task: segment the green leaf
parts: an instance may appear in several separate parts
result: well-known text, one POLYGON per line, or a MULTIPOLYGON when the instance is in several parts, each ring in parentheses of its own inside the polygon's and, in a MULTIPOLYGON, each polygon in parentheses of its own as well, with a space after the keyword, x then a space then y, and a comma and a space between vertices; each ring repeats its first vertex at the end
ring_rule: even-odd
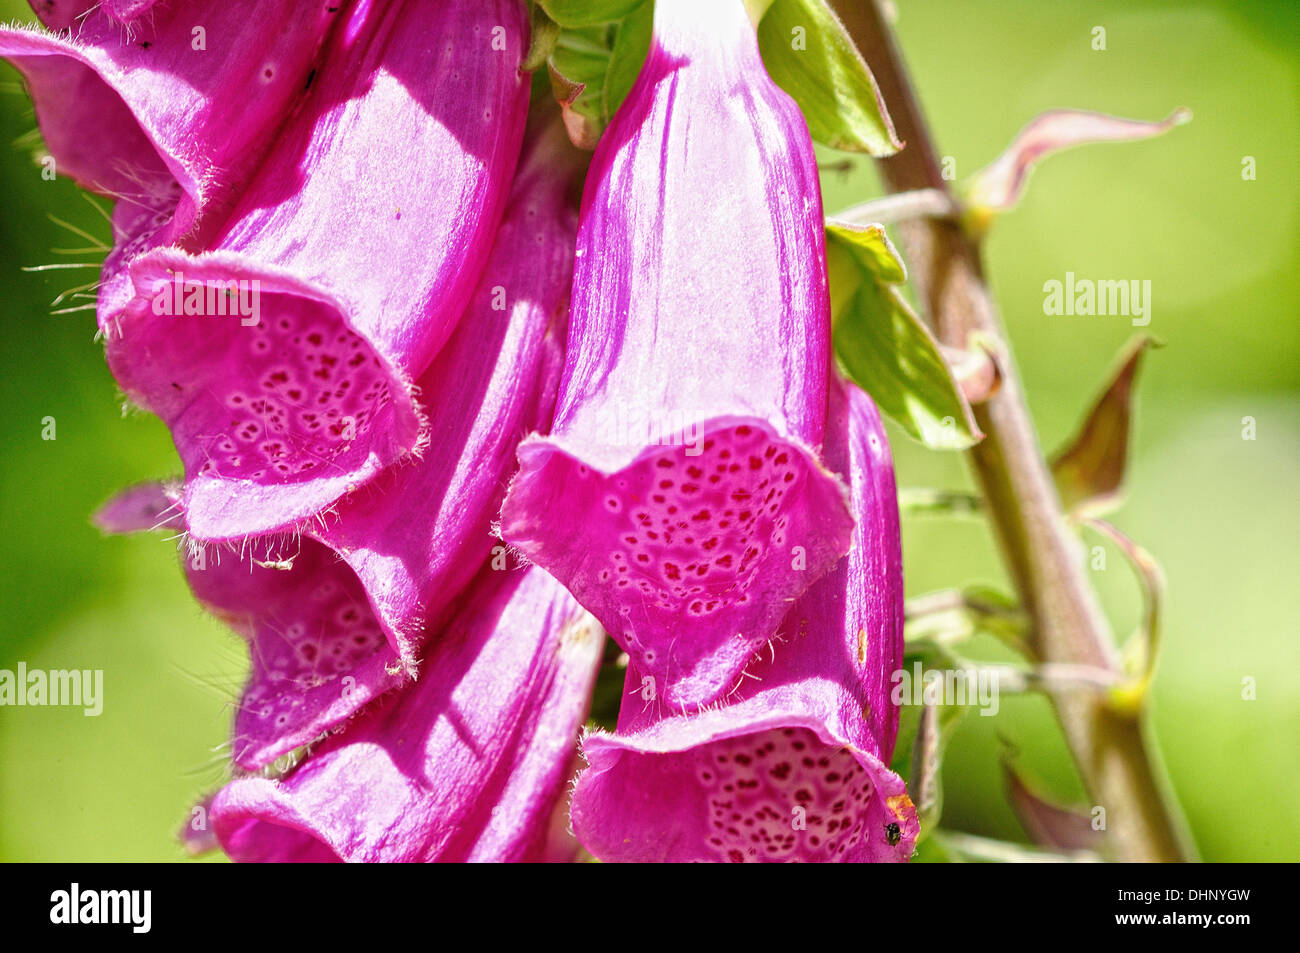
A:
POLYGON ((824 0, 773 0, 758 25, 758 38, 762 56, 771 78, 797 102, 803 112, 812 138, 832 148, 884 157, 895 153, 902 148, 871 72, 839 19, 824 0))
POLYGON ((530 9, 530 47, 520 68, 526 72, 534 72, 547 62, 553 52, 561 30, 560 26, 548 17, 540 6, 535 6, 530 9))
POLYGON ((603 91, 603 103, 606 121, 613 116, 632 88, 648 53, 652 34, 654 2, 644 2, 637 6, 621 21, 617 24, 603 91))
POLYGON ((909 652, 919 653, 929 665, 935 662, 927 653, 940 653, 939 661, 943 664, 960 667, 966 664, 954 654, 955 647, 980 635, 991 636, 1022 656, 1030 657, 1025 641, 1029 625, 1028 616, 1013 598, 989 587, 972 584, 964 589, 940 590, 908 599, 905 605, 905 635, 909 652))
POLYGON ((897 492, 900 513, 904 516, 941 515, 948 516, 961 516, 981 513, 983 502, 979 496, 968 492, 919 487, 900 487, 897 492))
POLYGON ((564 27, 585 27, 620 20, 641 4, 644 0, 538 0, 538 4, 552 20, 564 27))
POLYGON ((827 253, 836 351, 848 374, 870 394, 882 410, 900 424, 910 434, 934 449, 966 449, 983 438, 960 386, 931 333, 912 311, 897 286, 906 279, 904 266, 880 225, 862 226, 827 220, 827 253))
POLYGON ((638 0, 634 3, 605 4, 601 7, 606 13, 616 7, 624 12, 618 19, 581 26, 563 25, 556 38, 548 63, 554 93, 562 108, 565 123, 571 140, 580 148, 593 149, 613 115, 626 97, 640 71, 650 46, 653 6, 651 0, 638 0))

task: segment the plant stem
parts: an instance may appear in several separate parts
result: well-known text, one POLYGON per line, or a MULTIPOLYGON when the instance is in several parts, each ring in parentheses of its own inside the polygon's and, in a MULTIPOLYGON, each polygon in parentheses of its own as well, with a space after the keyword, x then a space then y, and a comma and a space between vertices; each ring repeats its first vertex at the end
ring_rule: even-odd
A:
MULTIPOLYGON (((1043 662, 1083 665, 1121 672, 1110 628, 1084 572, 1081 543, 1067 524, 1048 465, 1042 454, 996 307, 985 281, 979 244, 954 221, 930 218, 901 224, 900 232, 917 288, 943 344, 965 349, 973 332, 1003 344, 997 357, 1002 376, 999 390, 975 408, 976 420, 987 437, 969 451, 969 459, 1011 576, 1031 622, 1031 647, 1043 662)), ((1094 694, 1059 690, 1051 696, 1082 781, 1095 806, 1105 807, 1108 853, 1116 859, 1134 861, 1176 861, 1192 859, 1194 850, 1168 791, 1168 783, 1149 743, 1143 712, 1122 713, 1094 694)), ((874 0, 830 0, 872 70, 905 149, 876 163, 889 190, 895 193, 934 188, 949 194, 928 129, 891 33, 874 0)))

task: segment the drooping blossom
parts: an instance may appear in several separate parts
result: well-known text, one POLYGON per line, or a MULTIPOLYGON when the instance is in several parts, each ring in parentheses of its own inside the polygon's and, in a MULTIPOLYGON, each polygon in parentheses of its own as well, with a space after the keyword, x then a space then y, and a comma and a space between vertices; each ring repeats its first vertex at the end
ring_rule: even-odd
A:
MULTIPOLYGON (((255 770, 322 734, 377 696, 403 683, 428 635, 447 621, 464 586, 490 557, 498 568, 506 566, 505 549, 491 528, 515 464, 515 450, 521 435, 549 425, 558 382, 576 221, 566 202, 578 158, 557 122, 532 134, 513 184, 510 203, 476 293, 454 335, 420 380, 432 437, 420 460, 393 466, 337 504, 325 519, 308 524, 300 534, 268 534, 232 545, 192 541, 185 571, 197 598, 245 636, 252 652, 252 674, 236 715, 232 750, 236 765, 255 770)), ((99 524, 113 531, 183 527, 183 505, 156 485, 126 492, 100 512, 99 524)))
POLYGON ((567 205, 582 155, 569 144, 561 123, 553 122, 529 140, 513 183, 507 213, 495 237, 492 253, 457 331, 418 382, 429 423, 429 445, 417 462, 393 467, 339 502, 328 517, 303 531, 331 548, 358 574, 391 645, 409 667, 418 649, 425 626, 437 628, 451 599, 495 547, 500 565, 506 551, 493 531, 508 482, 517 468, 516 449, 525 433, 550 428, 563 358, 577 213, 567 205))
MULTIPOLYGON (((326 547, 306 537, 286 553, 283 539, 273 536, 256 537, 236 551, 217 544, 192 543, 182 550, 185 574, 196 599, 243 638, 250 648, 250 675, 236 708, 230 747, 233 764, 248 771, 263 768, 347 721, 363 706, 411 681, 389 645, 357 576, 326 547)), ((184 514, 176 494, 155 483, 132 488, 111 499, 96 515, 96 522, 105 531, 119 533, 155 529, 181 531, 184 514)))
POLYGON ((104 262, 99 293, 101 327, 107 327, 133 292, 125 267, 140 252, 159 245, 198 247, 222 222, 308 83, 329 31, 339 18, 339 3, 292 0, 229 0, 220 4, 180 0, 160 6, 128 30, 122 23, 143 13, 140 3, 38 2, 32 7, 49 27, 66 31, 57 36, 35 29, 0 27, 0 53, 22 73, 33 100, 39 127, 56 175, 67 175, 86 189, 118 200, 112 215, 114 247, 104 262))
POLYGON ((526 440, 502 516, 503 537, 558 577, 621 643, 671 706, 706 703, 726 691, 798 597, 847 550, 851 525, 842 485, 816 458, 825 428, 830 327, 821 200, 811 141, 798 107, 770 81, 762 66, 752 26, 740 1, 657 0, 653 41, 644 69, 595 151, 582 203, 566 366, 551 437, 526 440))
POLYGON ((109 366, 128 396, 166 421, 185 469, 184 505, 190 533, 203 540, 235 539, 295 526, 427 442, 414 383, 452 333, 482 272, 501 216, 523 133, 529 86, 519 69, 529 27, 518 0, 407 0, 393 3, 360 2, 342 10, 306 90, 223 225, 198 254, 161 247, 132 260, 128 271, 136 294, 121 313, 106 315, 109 366))
POLYGON ((315 749, 283 779, 249 778, 234 780, 214 797, 210 819, 221 846, 233 859, 243 861, 520 861, 552 859, 554 815, 563 802, 579 729, 586 711, 605 636, 597 624, 551 576, 534 567, 512 571, 485 571, 456 619, 430 644, 418 682, 361 715, 315 749))
POLYGON ((890 698, 890 675, 901 665, 903 616, 900 536, 892 462, 879 415, 869 398, 853 385, 832 385, 825 461, 849 480, 857 524, 849 553, 793 606, 769 652, 750 666, 736 691, 699 714, 680 714, 657 698, 636 662, 629 666, 617 733, 596 732, 584 738, 583 753, 590 766, 578 777, 572 805, 574 831, 589 851, 606 861, 900 861, 909 858, 919 826, 902 780, 887 768, 897 734, 898 712, 890 698))

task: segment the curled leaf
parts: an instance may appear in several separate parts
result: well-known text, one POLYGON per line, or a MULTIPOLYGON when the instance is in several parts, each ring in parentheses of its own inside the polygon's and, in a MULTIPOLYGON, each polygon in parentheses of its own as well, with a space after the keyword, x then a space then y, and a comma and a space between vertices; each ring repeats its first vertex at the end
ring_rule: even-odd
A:
POLYGON ((620 20, 646 0, 538 0, 538 4, 552 20, 564 27, 585 27, 620 20))
POLYGON ((1139 628, 1122 648, 1124 667, 1129 677, 1109 690, 1112 707, 1122 712, 1133 713, 1140 711, 1153 677, 1158 653, 1165 586, 1164 573, 1154 556, 1111 524, 1101 519, 1089 518, 1084 524, 1104 535, 1119 547, 1135 570, 1143 592, 1143 613, 1139 628))
POLYGON ((654 4, 648 0, 610 0, 589 5, 565 0, 541 4, 560 29, 554 39, 547 63, 555 96, 561 106, 566 128, 574 145, 592 151, 612 117, 633 85, 649 50, 654 4))
MULTIPOLYGON (((1025 642, 1028 626, 1028 616, 1014 599, 992 588, 981 586, 971 586, 964 589, 939 590, 909 599, 905 604, 905 634, 909 649, 923 650, 930 645, 947 649, 981 634, 992 636, 1022 656, 1029 657, 1025 642)), ((958 664, 958 660, 951 656, 946 659, 948 664, 958 664)))
POLYGON ((1045 847, 1065 851, 1100 851, 1102 839, 1101 832, 1093 829, 1090 816, 1082 811, 1057 805, 1035 792, 1024 780, 1010 763, 1003 760, 1003 772, 1008 798, 1025 831, 1035 843, 1045 847))
POLYGON ((1160 346, 1151 336, 1141 334, 1129 342, 1106 387, 1089 412, 1078 434, 1054 456, 1051 467, 1066 512, 1078 515, 1099 515, 1118 506, 1127 463, 1132 411, 1132 389, 1142 357, 1148 347, 1160 346))
POLYGON ((983 504, 979 496, 969 492, 920 487, 904 487, 899 489, 898 498, 900 512, 905 516, 930 515, 966 515, 977 514, 981 511, 983 504))
POLYGON ((1030 174, 1037 163, 1053 153, 1088 143, 1139 140, 1161 135, 1176 126, 1191 121, 1191 111, 1180 107, 1163 120, 1154 122, 1128 119, 1090 111, 1063 109, 1048 111, 1031 120, 1017 135, 1005 152, 991 164, 973 175, 962 188, 974 226, 979 229, 987 225, 993 214, 1013 207, 1020 198, 1030 174))

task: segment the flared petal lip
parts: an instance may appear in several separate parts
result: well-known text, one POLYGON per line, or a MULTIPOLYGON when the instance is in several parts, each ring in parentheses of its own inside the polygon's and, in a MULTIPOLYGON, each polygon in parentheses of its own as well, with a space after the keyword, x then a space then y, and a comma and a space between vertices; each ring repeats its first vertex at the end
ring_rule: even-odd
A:
MULTIPOLYGON (((398 691, 409 690, 413 683, 404 672, 390 674, 389 665, 394 660, 390 653, 381 651, 340 676, 339 681, 350 677, 355 683, 349 695, 340 694, 333 704, 325 706, 305 725, 276 733, 272 738, 257 743, 239 732, 239 722, 235 727, 233 743, 236 749, 231 756, 234 763, 247 770, 257 770, 305 745, 317 743, 345 728, 346 724, 365 709, 398 691)), ((240 619, 223 618, 232 628, 238 629, 240 619)), ((287 689, 301 694, 302 689, 287 689)), ((218 612, 213 612, 219 619, 224 617, 218 612)))
MULTIPOLYGON (((812 731, 823 743, 833 747, 844 748, 876 762, 875 756, 831 734, 822 718, 798 709, 770 709, 751 716, 751 706, 742 702, 732 706, 707 709, 697 714, 668 716, 636 732, 612 733, 599 730, 588 732, 581 741, 584 757, 591 746, 601 748, 608 747, 640 754, 662 754, 677 753, 719 741, 784 728, 803 728, 812 731)), ((753 707, 767 707, 767 700, 760 698, 753 703, 753 707)))
MULTIPOLYGON (((517 547, 529 558, 534 558, 536 546, 544 542, 544 524, 516 498, 524 479, 536 476, 553 454, 561 454, 574 465, 586 467, 603 480, 614 480, 618 474, 683 444, 642 444, 625 451, 619 444, 596 444, 563 434, 546 436, 533 435, 522 441, 517 452, 520 464, 502 508, 501 533, 505 541, 517 547), (601 447, 613 452, 599 453, 601 447)), ((762 431, 768 438, 788 446, 803 458, 809 479, 836 488, 844 520, 837 535, 827 532, 826 537, 840 540, 834 546, 837 560, 849 549, 852 525, 850 492, 841 477, 823 466, 818 454, 795 436, 780 432, 767 419, 742 415, 723 415, 709 418, 697 427, 700 441, 710 433, 746 425, 762 431)), ((666 679, 662 691, 666 700, 673 703, 682 700, 698 708, 717 699, 726 689, 718 687, 712 677, 691 674, 666 679)), ((754 640, 739 634, 725 646, 716 646, 713 651, 732 658, 732 674, 738 679, 746 661, 771 633, 754 640)), ((790 598, 797 598, 820 578, 823 573, 807 572, 803 587, 790 598)), ((620 633, 620 619, 604 618, 600 620, 612 634, 620 633)))
MULTIPOLYGON (((613 733, 598 729, 584 734, 579 748, 589 767, 578 775, 572 804, 576 805, 587 772, 601 772, 613 766, 598 763, 606 757, 623 754, 675 754, 724 740, 788 728, 806 728, 828 747, 849 752, 870 775, 877 793, 882 795, 881 811, 898 825, 898 842, 890 845, 891 860, 906 861, 911 855, 919 829, 914 807, 908 796, 885 795, 879 782, 884 777, 900 779, 874 755, 833 734, 821 718, 797 709, 772 709, 750 716, 752 710, 767 703, 761 696, 749 704, 741 702, 733 706, 711 709, 696 715, 667 717, 637 732, 613 733)), ((574 810, 574 825, 581 840, 582 812, 574 810)))
MULTIPOLYGON (((557 451, 590 468, 599 475, 609 478, 655 455, 689 445, 683 440, 645 441, 603 441, 561 430, 548 435, 533 434, 523 440, 518 448, 521 467, 532 457, 557 451)), ((722 414, 707 417, 694 424, 700 441, 711 433, 746 425, 762 430, 769 439, 787 444, 800 453, 821 472, 837 482, 848 506, 848 491, 838 476, 825 468, 818 457, 820 448, 809 447, 805 441, 776 427, 772 419, 758 414, 722 414)))
POLYGON ((230 851, 230 839, 246 821, 269 822, 279 827, 309 836, 325 846, 343 861, 345 855, 340 845, 331 843, 327 832, 313 824, 299 809, 293 796, 282 786, 273 780, 257 777, 250 777, 233 781, 221 789, 213 799, 211 817, 216 837, 223 850, 230 851))
MULTIPOLYGON (((156 130, 149 128, 146 117, 131 108, 124 94, 125 74, 112 66, 110 61, 101 61, 90 54, 93 47, 80 43, 74 34, 66 36, 46 33, 37 25, 0 26, 0 56, 7 58, 35 56, 65 56, 94 72, 127 106, 141 131, 179 185, 191 197, 194 209, 203 208, 203 182, 190 174, 181 158, 170 153, 164 146, 156 130)), ((66 168, 67 173, 85 188, 104 194, 112 194, 88 175, 85 170, 66 168)), ((181 235, 191 223, 187 222, 176 232, 181 235)))
MULTIPOLYGON (((372 344, 397 399, 393 400, 396 442, 408 449, 387 461, 372 451, 360 465, 337 476, 312 480, 317 490, 305 501, 296 484, 263 485, 249 479, 225 479, 187 473, 183 497, 188 529, 197 540, 216 541, 298 530, 339 498, 390 465, 421 453, 428 438, 428 420, 417 398, 417 387, 386 353, 372 344), (238 499, 240 504, 233 516, 227 507, 220 516, 213 515, 219 503, 238 499), (256 521, 250 518, 252 513, 275 514, 256 521), (299 498, 295 506, 284 498, 299 498)), ((353 307, 330 291, 283 268, 233 252, 219 250, 192 255, 172 248, 157 248, 132 261, 129 271, 137 293, 125 311, 109 324, 108 333, 128 348, 133 310, 148 307, 155 285, 180 272, 191 278, 218 271, 225 277, 261 281, 261 292, 288 294, 315 301, 332 309, 347 329, 366 340, 370 337, 356 328, 351 318, 353 307)), ((144 394, 123 383, 128 397, 146 409, 157 412, 144 394)))

